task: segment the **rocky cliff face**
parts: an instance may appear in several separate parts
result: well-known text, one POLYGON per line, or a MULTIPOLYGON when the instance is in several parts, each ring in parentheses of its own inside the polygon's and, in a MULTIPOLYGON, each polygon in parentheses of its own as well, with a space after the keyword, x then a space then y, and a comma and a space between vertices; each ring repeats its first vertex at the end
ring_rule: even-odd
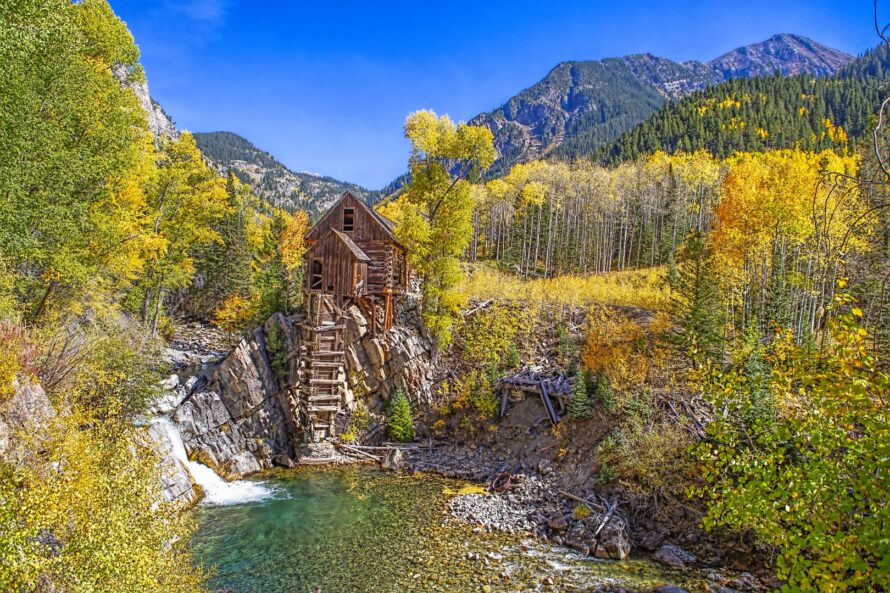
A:
POLYGON ((777 34, 765 41, 739 48, 708 62, 707 66, 718 76, 724 80, 741 77, 768 76, 778 72, 785 75, 809 74, 815 76, 825 76, 833 74, 853 60, 853 56, 841 51, 820 44, 806 37, 790 34, 777 34))
POLYGON ((172 419, 178 427, 189 456, 208 465, 225 477, 239 477, 271 467, 278 457, 290 459, 294 457, 293 443, 295 435, 291 425, 289 409, 281 397, 282 392, 270 366, 263 329, 259 328, 239 343, 211 374, 209 380, 193 378, 177 388, 184 392, 184 396, 173 412, 172 419))
POLYGON ((357 394, 365 397, 370 409, 380 411, 392 395, 402 390, 415 406, 426 406, 431 402, 433 395, 432 343, 407 325, 396 325, 390 331, 374 336, 369 330, 367 321, 358 308, 353 307, 346 311, 346 329, 347 397, 348 401, 354 400, 357 394))
POLYGON ((171 139, 178 139, 179 133, 173 122, 160 105, 151 98, 148 87, 147 82, 143 81, 127 82, 129 76, 123 67, 116 67, 114 73, 118 79, 131 88, 147 115, 149 128, 156 141, 166 138, 171 139))
MULTIPOLYGON (((237 478, 277 465, 288 465, 298 458, 301 435, 298 411, 303 370, 300 357, 302 317, 275 315, 236 346, 215 369, 201 377, 192 377, 182 382, 174 376, 167 385, 167 395, 155 404, 154 413, 168 415, 178 428, 189 457, 208 465, 226 478, 237 478)), ((372 336, 368 321, 358 308, 353 307, 344 312, 346 367, 341 375, 345 421, 359 399, 380 421, 376 424, 382 427, 382 412, 389 396, 402 389, 416 406, 428 405, 433 395, 433 372, 430 342, 408 325, 398 325, 388 332, 372 336)), ((168 498, 177 498, 185 488, 184 481, 172 471, 167 486, 168 498)), ((155 430, 155 437, 163 441, 161 431, 155 430)))

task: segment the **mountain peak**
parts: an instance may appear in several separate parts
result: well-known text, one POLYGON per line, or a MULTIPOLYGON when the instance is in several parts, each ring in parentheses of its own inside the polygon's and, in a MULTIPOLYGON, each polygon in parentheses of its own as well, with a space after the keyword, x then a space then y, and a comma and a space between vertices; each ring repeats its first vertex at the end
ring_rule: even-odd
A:
POLYGON ((804 36, 790 33, 778 33, 764 41, 740 47, 708 62, 707 65, 725 79, 769 75, 779 72, 784 75, 809 74, 816 76, 830 75, 853 60, 854 57, 844 52, 818 43, 804 36))
POLYGON ((552 154, 587 152, 615 139, 619 134, 639 123, 669 100, 682 98, 693 92, 733 78, 769 76, 778 71, 784 75, 804 74, 814 76, 829 76, 853 60, 852 56, 797 34, 781 33, 760 42, 738 48, 709 62, 691 61, 679 63, 647 52, 598 60, 561 62, 540 81, 509 99, 499 109, 476 116, 470 123, 489 127, 495 135, 495 143, 500 155, 488 175, 500 175, 516 163, 552 154))

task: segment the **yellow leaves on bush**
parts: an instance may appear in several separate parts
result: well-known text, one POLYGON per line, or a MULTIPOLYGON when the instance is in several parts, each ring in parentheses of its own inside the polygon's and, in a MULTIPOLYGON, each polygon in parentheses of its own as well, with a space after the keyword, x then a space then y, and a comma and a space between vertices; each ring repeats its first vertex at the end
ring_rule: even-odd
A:
POLYGON ((229 330, 235 331, 243 329, 255 319, 259 310, 260 302, 257 295, 252 295, 246 298, 238 294, 233 294, 227 298, 220 309, 216 311, 213 320, 214 324, 229 330))
POLYGON ((653 363, 653 355, 656 348, 651 335, 641 324, 631 318, 624 312, 600 306, 593 306, 588 313, 582 361, 583 368, 597 374, 604 373, 612 385, 619 390, 643 385, 648 379, 653 363))
POLYGON ((128 424, 107 427, 73 407, 54 419, 40 441, 41 457, 15 471, 0 463, 0 558, 0 591, 54 590, 81 593, 101 591, 138 591, 146 593, 196 593, 202 590, 200 569, 192 568, 187 547, 191 516, 165 503, 159 503, 160 485, 157 475, 158 459, 143 430, 128 424))
POLYGON ((616 478, 629 492, 643 496, 670 496, 677 500, 683 500, 686 488, 696 477, 696 468, 688 449, 691 441, 689 436, 682 427, 668 424, 658 424, 641 430, 634 430, 618 439, 611 438, 608 446, 603 448, 599 457, 600 462, 607 464, 614 470, 616 478))
POLYGON ((511 303, 496 302, 462 319, 456 329, 457 341, 456 347, 462 360, 478 368, 487 369, 504 365, 507 353, 518 344, 525 343, 527 337, 534 328, 538 309, 532 304, 523 306, 511 303))
POLYGON ((36 365, 38 354, 37 349, 29 338, 27 332, 23 326, 9 319, 0 319, 0 403, 6 397, 12 394, 13 388, 12 384, 17 375, 25 375, 20 378, 30 378, 36 374, 36 365))
POLYGON ((514 275, 506 274, 484 267, 476 267, 458 287, 468 300, 504 299, 529 303, 577 306, 586 306, 594 303, 623 306, 633 306, 651 309, 665 309, 669 303, 669 297, 664 281, 665 269, 661 267, 584 276, 567 275, 544 279, 523 279, 514 275))

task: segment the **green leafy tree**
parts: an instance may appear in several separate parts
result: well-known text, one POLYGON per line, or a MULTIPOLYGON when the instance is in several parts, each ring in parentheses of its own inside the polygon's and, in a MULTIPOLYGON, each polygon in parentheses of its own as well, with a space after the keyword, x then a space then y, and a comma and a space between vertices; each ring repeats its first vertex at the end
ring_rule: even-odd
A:
POLYGON ((388 422, 387 432, 390 439, 399 442, 411 442, 414 438, 413 418, 410 403, 404 392, 400 390, 394 394, 389 404, 387 412, 388 422))
POLYGON ((152 248, 141 283, 143 292, 142 319, 154 332, 162 315, 165 295, 169 290, 188 286, 195 272, 195 254, 199 247, 222 241, 215 226, 231 209, 223 180, 206 164, 191 134, 186 132, 177 140, 168 142, 162 149, 158 173, 149 191, 149 205, 152 215, 152 248))
POLYGON ((472 218, 474 206, 469 179, 476 179, 494 160, 496 153, 491 132, 487 128, 454 123, 446 116, 437 116, 433 111, 418 111, 407 117, 404 134, 411 141, 412 149, 410 160, 411 182, 408 186, 397 218, 396 235, 406 248, 412 269, 422 281, 422 307, 425 323, 443 347, 451 341, 451 327, 457 310, 463 301, 454 288, 461 275, 459 259, 471 239, 473 230, 472 218))
POLYGON ((5 4, 0 11, 0 147, 0 256, 20 272, 16 280, 16 296, 33 319, 40 319, 55 303, 89 300, 83 295, 114 291, 129 282, 140 266, 139 228, 144 204, 140 189, 151 166, 151 143, 145 114, 127 82, 138 70, 138 51, 129 32, 103 0, 72 3, 65 0, 24 0, 5 4))
MULTIPOLYGON (((786 581, 783 591, 882 591, 890 587, 890 541, 887 537, 887 526, 890 521, 890 425, 886 408, 890 397, 890 377, 879 369, 869 352, 867 332, 860 326, 861 311, 855 307, 831 320, 832 345, 821 353, 795 344, 788 333, 779 334, 769 353, 770 376, 751 376, 751 359, 726 371, 710 365, 702 370, 704 395, 719 413, 708 427, 706 440, 696 447, 706 485, 696 491, 709 502, 705 526, 753 530, 764 541, 778 549, 777 565, 778 577, 786 581), (766 402, 776 413, 762 414, 766 402)), ((842 295, 836 299, 836 306, 848 307, 851 299, 842 295)))

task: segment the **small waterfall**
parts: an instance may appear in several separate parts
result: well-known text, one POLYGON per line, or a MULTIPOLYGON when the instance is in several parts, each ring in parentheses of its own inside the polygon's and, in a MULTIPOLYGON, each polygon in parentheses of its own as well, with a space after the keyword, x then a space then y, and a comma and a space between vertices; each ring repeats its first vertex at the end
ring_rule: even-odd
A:
POLYGON ((209 467, 200 463, 189 460, 179 430, 168 417, 159 417, 152 420, 152 423, 160 425, 165 431, 172 445, 174 455, 188 471, 192 478, 203 490, 205 495, 202 504, 211 505, 232 505, 263 500, 272 496, 273 491, 260 482, 246 481, 242 480, 230 482, 225 481, 209 467))

